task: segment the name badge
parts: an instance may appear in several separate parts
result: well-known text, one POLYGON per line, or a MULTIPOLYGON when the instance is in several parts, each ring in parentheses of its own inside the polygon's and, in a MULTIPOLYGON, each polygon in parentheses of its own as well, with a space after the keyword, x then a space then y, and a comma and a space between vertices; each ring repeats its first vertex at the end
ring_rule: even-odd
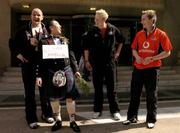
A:
POLYGON ((54 59, 65 58, 69 58, 69 56, 68 45, 42 45, 42 49, 43 59, 54 59))

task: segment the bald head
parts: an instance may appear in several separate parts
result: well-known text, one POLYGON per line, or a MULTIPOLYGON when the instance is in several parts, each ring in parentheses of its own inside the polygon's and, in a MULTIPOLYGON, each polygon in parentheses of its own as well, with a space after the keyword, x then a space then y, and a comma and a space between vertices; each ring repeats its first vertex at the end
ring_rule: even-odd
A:
POLYGON ((34 12, 38 12, 39 13, 43 16, 43 14, 42 10, 38 8, 34 8, 31 13, 31 16, 34 12))
POLYGON ((34 8, 31 13, 31 18, 32 24, 33 26, 37 26, 37 25, 41 24, 41 22, 43 19, 43 14, 42 10, 38 8, 34 8))

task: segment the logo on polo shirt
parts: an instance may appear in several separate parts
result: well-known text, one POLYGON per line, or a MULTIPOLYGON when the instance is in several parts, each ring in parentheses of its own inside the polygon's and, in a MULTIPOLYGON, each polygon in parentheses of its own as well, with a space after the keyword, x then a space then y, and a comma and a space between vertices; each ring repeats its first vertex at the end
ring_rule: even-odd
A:
POLYGON ((149 48, 150 45, 149 42, 145 41, 143 44, 143 48, 145 49, 149 48))
POLYGON ((155 51, 147 48, 151 47, 150 46, 150 43, 147 41, 145 41, 142 46, 143 48, 138 51, 141 53, 154 53, 155 51))

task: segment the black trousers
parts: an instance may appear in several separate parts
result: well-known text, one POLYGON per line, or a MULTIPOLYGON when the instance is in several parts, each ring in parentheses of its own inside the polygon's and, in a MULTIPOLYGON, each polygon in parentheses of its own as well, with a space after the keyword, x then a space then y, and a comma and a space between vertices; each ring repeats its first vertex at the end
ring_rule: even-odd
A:
POLYGON ((146 122, 151 122, 155 123, 156 122, 157 108, 157 86, 159 78, 159 69, 157 68, 150 68, 141 70, 134 68, 132 75, 131 88, 131 97, 129 106, 127 115, 127 119, 137 118, 139 106, 140 104, 140 99, 142 91, 143 86, 144 86, 146 94, 146 99, 147 113, 146 122))
POLYGON ((107 96, 109 104, 110 113, 112 113, 112 114, 119 111, 118 105, 116 99, 115 82, 115 71, 113 67, 111 66, 107 66, 103 67, 93 67, 93 74, 92 72, 93 78, 93 83, 95 91, 94 98, 94 112, 101 112, 103 109, 103 103, 104 99, 103 90, 104 81, 107 88, 107 96))
MULTIPOLYGON (((35 91, 35 84, 36 78, 35 65, 31 63, 23 63, 21 67, 22 69, 22 79, 23 79, 25 94, 24 92, 25 104, 25 108, 26 120, 28 124, 35 122, 39 121, 38 120, 36 113, 36 108, 35 91)), ((41 88, 40 91, 40 97, 42 113, 43 114, 46 116, 50 114, 48 113, 52 113, 50 105, 46 98, 46 94, 45 89, 41 88)))

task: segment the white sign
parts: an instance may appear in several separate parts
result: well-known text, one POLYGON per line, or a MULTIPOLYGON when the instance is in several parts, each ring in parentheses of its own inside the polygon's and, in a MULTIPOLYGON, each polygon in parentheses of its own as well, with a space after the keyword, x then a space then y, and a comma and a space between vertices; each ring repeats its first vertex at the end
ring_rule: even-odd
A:
POLYGON ((43 59, 52 59, 65 58, 69 58, 68 45, 43 45, 42 48, 43 59))

